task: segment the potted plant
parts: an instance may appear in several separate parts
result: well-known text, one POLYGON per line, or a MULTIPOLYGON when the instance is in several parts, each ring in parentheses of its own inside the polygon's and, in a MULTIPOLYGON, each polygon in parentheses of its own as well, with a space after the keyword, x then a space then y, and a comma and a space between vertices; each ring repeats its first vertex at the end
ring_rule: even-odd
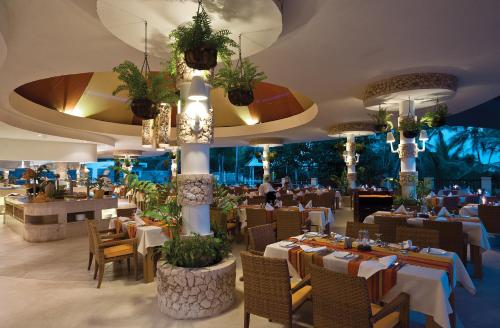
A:
POLYGON ((218 71, 214 78, 214 87, 219 87, 223 88, 231 103, 237 106, 247 106, 254 101, 253 90, 256 84, 266 79, 267 77, 263 72, 259 72, 256 67, 248 59, 242 60, 240 59, 234 67, 232 65, 230 61, 224 62, 224 66, 218 71))
POLYGON ((99 177, 96 182, 92 184, 92 186, 94 193, 94 198, 97 199, 101 199, 104 197, 105 191, 104 187, 105 188, 109 186, 109 184, 104 177, 99 177))
POLYGON ((231 55, 234 54, 230 47, 237 47, 236 42, 229 37, 230 31, 226 29, 213 31, 211 25, 211 20, 202 5, 200 0, 197 12, 193 17, 193 21, 185 25, 179 26, 168 35, 172 41, 171 45, 172 49, 172 63, 179 63, 181 55, 184 55, 184 60, 186 65, 191 68, 201 70, 209 70, 217 65, 217 56, 224 60, 230 60, 231 55))
POLYGON ((221 185, 214 181, 213 188, 213 203, 211 204, 210 213, 211 224, 216 230, 225 231, 227 230, 227 227, 220 225, 224 222, 226 222, 234 218, 233 214, 239 203, 242 197, 232 194, 221 185))
POLYGON ((399 129, 403 132, 403 136, 406 138, 414 138, 418 136, 421 130, 421 125, 416 119, 414 116, 408 116, 401 119, 399 125, 399 129))
POLYGON ((386 108, 379 107, 378 112, 369 114, 370 116, 373 120, 375 124, 375 127, 376 131, 381 132, 385 132, 390 131, 393 127, 392 120, 392 114, 388 112, 386 108))
POLYGON ((115 95, 123 91, 128 91, 128 98, 132 112, 137 116, 143 119, 153 119, 158 115, 159 111, 158 105, 161 103, 175 103, 179 97, 175 91, 173 79, 169 74, 162 72, 145 76, 133 62, 126 61, 113 68, 113 72, 118 73, 118 79, 124 82, 116 88, 112 94, 115 95))
POLYGON ((433 110, 431 110, 427 112, 423 115, 421 119, 421 123, 426 125, 429 127, 433 128, 442 126, 446 124, 446 117, 448 113, 448 109, 446 104, 442 104, 436 103, 436 105, 433 110))

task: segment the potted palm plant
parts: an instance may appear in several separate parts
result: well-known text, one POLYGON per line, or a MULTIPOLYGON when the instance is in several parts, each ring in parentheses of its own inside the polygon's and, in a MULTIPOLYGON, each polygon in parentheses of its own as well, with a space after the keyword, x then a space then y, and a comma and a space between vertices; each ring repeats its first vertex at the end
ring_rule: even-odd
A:
POLYGON ((421 123, 433 128, 442 126, 446 124, 446 117, 448 113, 448 109, 446 104, 442 104, 436 103, 436 105, 433 110, 431 110, 427 112, 423 115, 421 119, 421 123))
POLYGON ((226 61, 221 69, 216 73, 214 80, 214 86, 223 88, 229 100, 233 105, 240 106, 247 106, 254 101, 253 90, 256 84, 266 79, 266 75, 262 72, 259 72, 256 67, 247 59, 243 60, 240 59, 234 67, 233 67, 230 61, 226 61))
POLYGON ((399 129, 403 131, 403 136, 406 138, 414 138, 418 136, 421 130, 421 124, 416 120, 414 116, 408 116, 401 119, 399 125, 399 129))
POLYGON ((217 56, 224 60, 229 60, 233 52, 230 47, 237 47, 236 42, 229 37, 230 31, 226 29, 216 31, 212 30, 211 24, 211 20, 202 5, 200 0, 197 12, 193 17, 193 21, 185 25, 179 26, 169 34, 169 38, 174 41, 171 44, 172 50, 171 54, 174 59, 172 62, 176 63, 180 62, 179 58, 184 54, 184 60, 187 66, 194 69, 203 70, 209 70, 217 65, 217 56))
POLYGON ((386 108, 379 107, 378 112, 369 114, 370 116, 373 120, 375 124, 375 127, 376 131, 381 132, 385 132, 390 131, 393 127, 392 120, 391 122, 392 116, 392 114, 388 112, 386 108))
POLYGON ((123 83, 113 91, 113 96, 123 91, 128 91, 128 98, 130 102, 130 106, 133 114, 143 119, 153 119, 159 114, 159 103, 173 103, 177 102, 178 96, 175 91, 173 79, 170 75, 164 72, 153 74, 143 75, 138 67, 130 61, 126 61, 113 68, 114 72, 118 73, 118 77, 123 83))

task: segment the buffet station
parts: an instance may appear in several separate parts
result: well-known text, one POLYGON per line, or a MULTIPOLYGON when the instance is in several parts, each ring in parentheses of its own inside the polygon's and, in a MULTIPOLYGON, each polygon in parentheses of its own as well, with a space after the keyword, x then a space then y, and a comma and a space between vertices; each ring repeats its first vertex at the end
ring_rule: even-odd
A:
POLYGON ((5 223, 13 230, 24 238, 27 242, 44 242, 63 239, 69 237, 83 236, 87 234, 85 222, 85 219, 91 219, 96 220, 98 227, 104 229, 108 227, 110 218, 116 215, 111 214, 118 208, 118 199, 114 197, 105 197, 100 199, 92 198, 88 198, 66 197, 62 199, 53 199, 49 201, 41 202, 37 202, 33 197, 25 196, 7 196, 5 199, 5 223))

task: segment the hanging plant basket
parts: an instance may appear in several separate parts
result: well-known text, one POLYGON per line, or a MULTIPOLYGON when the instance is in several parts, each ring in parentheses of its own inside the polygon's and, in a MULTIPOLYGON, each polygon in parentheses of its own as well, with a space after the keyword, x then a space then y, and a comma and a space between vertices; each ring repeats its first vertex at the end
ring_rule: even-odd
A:
POLYGON ((200 47, 189 49, 184 52, 184 57, 186 65, 191 68, 199 70, 209 70, 213 68, 217 65, 217 49, 208 45, 201 45, 200 47))
POLYGON ((143 119, 154 119, 159 113, 159 109, 154 102, 146 98, 142 98, 144 99, 133 99, 130 104, 131 109, 134 114, 135 115, 143 119))
POLYGON ((236 106, 246 106, 250 105, 253 101, 254 97, 252 89, 244 89, 238 88, 236 89, 232 89, 228 90, 228 98, 231 103, 232 104, 236 106))
POLYGON ((403 136, 406 138, 416 138, 418 136, 420 131, 416 130, 413 130, 409 131, 403 131, 403 136))

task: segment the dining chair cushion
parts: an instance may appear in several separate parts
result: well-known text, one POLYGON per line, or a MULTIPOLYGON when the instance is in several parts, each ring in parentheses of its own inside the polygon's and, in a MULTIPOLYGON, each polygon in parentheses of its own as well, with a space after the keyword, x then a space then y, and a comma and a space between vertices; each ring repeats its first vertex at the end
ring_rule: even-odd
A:
POLYGON ((294 311, 304 303, 310 296, 312 291, 312 286, 308 285, 301 288, 292 294, 292 311, 294 311))
POLYGON ((129 254, 133 254, 133 246, 128 244, 123 244, 125 245, 120 245, 104 248, 104 256, 105 258, 109 258, 126 255, 129 254))
MULTIPOLYGON (((396 326, 399 322, 399 312, 395 311, 377 321, 375 323, 373 327, 376 328, 391 328, 396 326)), ((371 307, 372 315, 374 315, 379 312, 382 308, 382 307, 376 304, 371 303, 371 307)))

